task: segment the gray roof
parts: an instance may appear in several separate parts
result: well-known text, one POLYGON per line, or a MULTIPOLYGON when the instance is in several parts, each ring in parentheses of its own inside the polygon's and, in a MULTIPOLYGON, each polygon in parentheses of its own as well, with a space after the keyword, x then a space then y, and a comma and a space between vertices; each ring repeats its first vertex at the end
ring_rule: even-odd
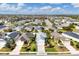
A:
POLYGON ((8 37, 14 38, 18 35, 20 34, 17 32, 13 32, 7 36, 10 36, 8 37))
POLYGON ((5 28, 7 26, 0 25, 0 29, 5 28))
POLYGON ((33 33, 29 32, 26 33, 27 37, 34 37, 33 33))
POLYGON ((75 33, 71 32, 66 32, 63 34, 66 34, 75 38, 79 39, 79 35, 75 33))
POLYGON ((43 28, 40 26, 35 26, 34 29, 37 30, 41 30, 43 28))
POLYGON ((23 36, 20 38, 22 42, 23 41, 24 41, 28 38, 25 39, 23 36))

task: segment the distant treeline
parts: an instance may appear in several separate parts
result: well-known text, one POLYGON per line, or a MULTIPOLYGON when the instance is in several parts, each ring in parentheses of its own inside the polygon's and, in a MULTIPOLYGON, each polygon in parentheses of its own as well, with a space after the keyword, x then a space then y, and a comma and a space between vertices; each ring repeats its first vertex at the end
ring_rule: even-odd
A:
POLYGON ((79 16, 68 16, 74 19, 79 19, 79 16))

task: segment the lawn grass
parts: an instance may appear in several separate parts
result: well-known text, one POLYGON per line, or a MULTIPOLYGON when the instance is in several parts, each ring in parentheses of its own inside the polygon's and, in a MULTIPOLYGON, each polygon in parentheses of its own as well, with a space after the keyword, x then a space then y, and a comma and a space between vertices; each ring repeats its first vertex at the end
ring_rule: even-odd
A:
POLYGON ((10 48, 4 47, 1 49, 0 48, 0 52, 10 52, 12 50, 10 48))
POLYGON ((30 55, 36 55, 36 53, 20 53, 20 55, 24 55, 22 56, 27 55, 29 56, 30 55))
POLYGON ((23 47, 22 47, 20 52, 36 52, 37 47, 36 49, 36 44, 37 43, 33 42, 29 45, 31 46, 27 46, 27 44, 24 44, 23 47))
POLYGON ((63 45, 62 46, 62 47, 58 45, 58 44, 58 40, 54 39, 55 40, 52 39, 50 39, 48 40, 50 45, 52 45, 50 47, 46 47, 45 50, 47 52, 67 52, 68 50, 69 49, 65 48, 63 44, 62 43, 63 42, 59 42, 59 44, 63 45))
POLYGON ((61 33, 62 33, 67 31, 63 29, 59 29, 58 32, 61 33))
POLYGON ((0 53, 0 55, 9 55, 9 53, 0 53))
POLYGON ((36 51, 36 45, 34 41, 31 45, 30 50, 32 52, 36 51))
POLYGON ((54 48, 46 48, 46 52, 56 52, 58 51, 54 48))
POLYGON ((79 50, 79 48, 76 47, 76 46, 78 42, 73 40, 71 40, 73 43, 72 47, 76 49, 77 50, 79 50))

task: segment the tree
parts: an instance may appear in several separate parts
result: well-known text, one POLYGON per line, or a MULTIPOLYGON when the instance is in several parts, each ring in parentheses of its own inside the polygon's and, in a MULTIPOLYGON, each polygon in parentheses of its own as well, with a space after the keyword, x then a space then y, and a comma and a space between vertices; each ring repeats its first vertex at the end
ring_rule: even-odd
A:
POLYGON ((4 22, 0 22, 0 25, 4 25, 4 22))
POLYGON ((70 43, 73 47, 74 45, 73 41, 70 41, 70 43))
POLYGON ((79 48, 79 41, 76 45, 77 48, 79 48))
POLYGON ((16 45, 15 42, 15 40, 11 38, 6 40, 7 41, 6 46, 7 47, 11 49, 12 51, 16 45))
POLYGON ((69 27, 70 28, 75 28, 74 24, 70 24, 69 27))
POLYGON ((41 25, 46 26, 46 23, 44 22, 41 23, 43 24, 41 25))
POLYGON ((4 29, 4 32, 12 32, 12 29, 4 29))

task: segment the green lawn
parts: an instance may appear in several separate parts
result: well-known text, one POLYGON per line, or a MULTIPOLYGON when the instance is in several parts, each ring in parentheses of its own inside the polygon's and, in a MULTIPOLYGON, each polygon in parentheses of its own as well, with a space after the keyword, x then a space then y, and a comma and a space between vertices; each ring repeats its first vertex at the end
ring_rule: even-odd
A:
POLYGON ((33 42, 29 45, 31 46, 27 46, 27 44, 24 44, 23 48, 22 46, 21 52, 36 52, 36 46, 35 42, 33 42))
POLYGON ((66 52, 66 51, 69 51, 64 47, 64 45, 62 44, 62 42, 57 40, 57 39, 48 39, 48 41, 49 43, 47 43, 47 46, 45 47, 45 50, 46 52, 66 52), (58 45, 58 43, 61 44, 61 46, 58 45), (61 47, 61 46, 63 46, 61 47))
POLYGON ((79 48, 75 45, 78 45, 79 42, 72 40, 70 41, 72 42, 71 45, 77 50, 79 50, 79 48))
POLYGON ((10 52, 11 51, 10 48, 4 47, 1 49, 0 48, 0 52, 10 52))
POLYGON ((46 52, 56 52, 58 51, 54 48, 46 48, 46 52))

